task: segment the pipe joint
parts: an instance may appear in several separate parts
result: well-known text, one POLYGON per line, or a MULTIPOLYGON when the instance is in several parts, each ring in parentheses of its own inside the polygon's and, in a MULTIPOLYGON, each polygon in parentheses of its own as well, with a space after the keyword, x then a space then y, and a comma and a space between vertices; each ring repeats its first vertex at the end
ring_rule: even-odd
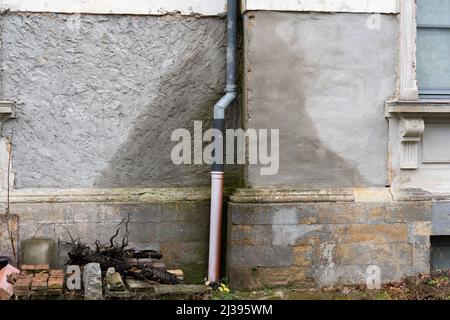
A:
POLYGON ((225 119, 225 111, 231 104, 236 98, 237 95, 235 91, 233 91, 225 94, 219 102, 215 105, 214 110, 214 119, 225 119))
POLYGON ((236 93, 237 89, 237 85, 236 84, 230 85, 232 84, 229 84, 226 86, 225 93, 236 93))

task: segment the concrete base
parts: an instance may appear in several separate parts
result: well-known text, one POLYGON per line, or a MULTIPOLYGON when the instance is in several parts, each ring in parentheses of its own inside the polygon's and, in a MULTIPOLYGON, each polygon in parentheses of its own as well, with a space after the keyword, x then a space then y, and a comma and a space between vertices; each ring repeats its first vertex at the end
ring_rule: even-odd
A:
MULTIPOLYGON (((169 269, 183 269, 185 276, 185 283, 202 283, 207 270, 209 219, 209 200, 193 200, 179 200, 169 202, 153 199, 148 202, 133 203, 125 202, 44 202, 39 203, 27 202, 15 202, 11 204, 11 216, 16 245, 21 241, 34 237, 43 237, 55 240, 58 245, 58 257, 54 267, 63 267, 67 260, 67 253, 71 239, 78 239, 93 247, 96 240, 107 244, 116 231, 123 218, 130 214, 129 233, 129 246, 138 249, 148 249, 161 250, 164 256, 163 261, 169 269)), ((3 222, 0 226, 0 254, 12 256, 7 239, 7 234, 3 222)), ((116 240, 121 243, 124 233, 123 226, 116 240)))
MULTIPOLYGON (((325 286, 340 284, 366 284, 368 267, 374 265, 381 269, 381 283, 420 273, 425 274, 430 272, 430 236, 443 230, 441 215, 450 212, 450 202, 424 201, 397 202, 391 199, 381 201, 379 197, 356 197, 357 200, 342 202, 321 201, 318 191, 313 201, 282 203, 282 196, 277 197, 279 203, 253 203, 246 192, 247 203, 242 203, 243 199, 235 197, 236 202, 229 204, 229 229, 228 272, 232 287, 257 287, 282 285, 325 286)), ((382 190, 372 194, 382 194, 382 190)))

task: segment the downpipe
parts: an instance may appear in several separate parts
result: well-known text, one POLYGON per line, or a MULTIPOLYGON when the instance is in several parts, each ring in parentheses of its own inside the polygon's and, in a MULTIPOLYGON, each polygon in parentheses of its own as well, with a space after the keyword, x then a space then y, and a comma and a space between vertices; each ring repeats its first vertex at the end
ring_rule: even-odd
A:
MULTIPOLYGON (((225 116, 225 111, 233 102, 236 98, 237 94, 236 75, 237 77, 237 34, 238 0, 227 0, 227 83, 225 91, 226 93, 214 107, 214 115, 213 128, 219 133, 215 137, 214 143, 216 147, 215 150, 224 150, 225 116)), ((209 258, 208 269, 208 280, 211 285, 220 282, 221 249, 222 233, 222 212, 223 200, 224 178, 224 158, 223 153, 219 155, 215 154, 211 175, 211 195, 210 218, 209 258)))

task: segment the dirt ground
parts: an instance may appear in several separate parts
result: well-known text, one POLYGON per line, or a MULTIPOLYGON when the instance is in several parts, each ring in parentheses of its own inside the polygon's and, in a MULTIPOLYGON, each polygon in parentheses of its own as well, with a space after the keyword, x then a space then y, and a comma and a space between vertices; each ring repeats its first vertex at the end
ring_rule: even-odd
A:
POLYGON ((420 276, 408 278, 402 281, 384 284, 380 290, 368 290, 365 285, 355 286, 342 286, 318 289, 303 289, 292 287, 284 287, 260 290, 256 291, 234 291, 231 287, 229 292, 222 291, 216 291, 208 297, 210 299, 219 300, 450 300, 450 271, 430 276, 420 276))

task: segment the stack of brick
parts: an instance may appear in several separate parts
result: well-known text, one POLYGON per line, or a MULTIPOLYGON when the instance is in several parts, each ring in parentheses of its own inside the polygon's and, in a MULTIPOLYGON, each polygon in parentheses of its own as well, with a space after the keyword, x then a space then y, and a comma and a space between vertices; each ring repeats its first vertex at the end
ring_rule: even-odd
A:
POLYGON ((49 299, 51 300, 62 299, 64 284, 64 270, 50 270, 48 265, 22 265, 19 277, 14 286, 14 295, 17 300, 31 299, 32 300, 40 300, 49 299))
POLYGON ((14 285, 14 295, 16 300, 25 300, 30 298, 31 294, 31 285, 33 277, 33 274, 21 273, 19 276, 19 278, 14 285))
POLYGON ((34 300, 44 300, 47 298, 46 297, 49 275, 47 272, 42 272, 34 275, 32 279, 31 288, 31 299, 34 300))
POLYGON ((18 277, 19 270, 14 267, 13 266, 8 264, 8 265, 1 269, 0 272, 0 300, 9 300, 13 294, 13 285, 17 279, 18 277))
POLYGON ((48 288, 47 295, 49 299, 54 300, 61 300, 63 296, 64 283, 65 275, 63 270, 50 270, 48 284, 48 288))

